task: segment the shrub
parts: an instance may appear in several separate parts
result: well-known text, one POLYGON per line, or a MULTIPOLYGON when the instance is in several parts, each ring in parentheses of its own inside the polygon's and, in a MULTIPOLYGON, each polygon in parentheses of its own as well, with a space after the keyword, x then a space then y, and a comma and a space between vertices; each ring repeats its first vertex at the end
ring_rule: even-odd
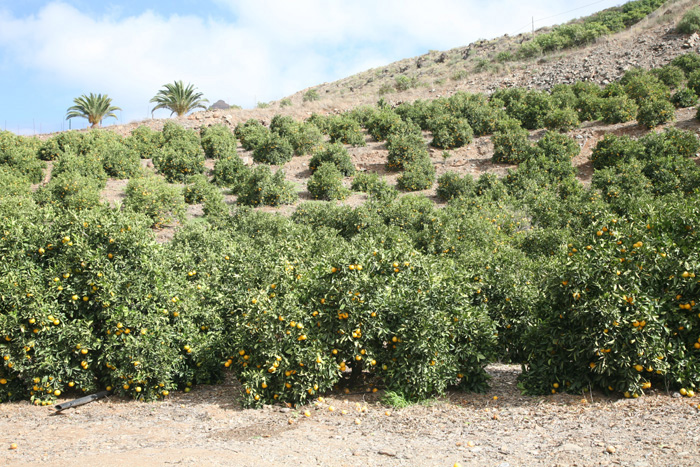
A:
POLYGON ((206 176, 201 174, 190 177, 188 184, 183 187, 183 196, 186 204, 199 204, 205 202, 207 198, 212 197, 214 192, 220 192, 218 188, 210 184, 206 176))
POLYGON ((323 162, 333 163, 343 176, 352 176, 355 172, 355 168, 349 155, 344 146, 336 143, 322 147, 315 152, 309 163, 309 169, 313 175, 323 162))
POLYGON ((578 98, 576 106, 580 122, 581 121, 596 121, 601 118, 602 108, 606 100, 597 95, 585 93, 587 94, 581 94, 578 98))
POLYGON ((429 157, 424 156, 404 166, 404 172, 397 178, 397 187, 402 190, 409 191, 416 191, 425 190, 431 188, 435 181, 435 169, 429 157))
POLYGON ((530 156, 532 149, 528 138, 529 134, 526 129, 519 128, 502 131, 498 131, 491 137, 494 148, 494 153, 491 160, 496 163, 505 163, 516 164, 523 161, 530 156))
POLYGON ((280 114, 276 114, 272 119, 270 125, 270 131, 274 132, 285 138, 289 136, 295 126, 297 122, 290 116, 285 116, 280 114))
POLYGON ((333 116, 329 118, 329 124, 328 133, 331 143, 338 143, 347 144, 353 146, 366 146, 365 138, 358 123, 354 120, 347 116, 333 116))
POLYGON ((638 107, 634 100, 627 96, 623 95, 618 97, 612 97, 602 100, 600 108, 600 115, 604 123, 611 124, 622 123, 634 120, 636 117, 638 111, 638 107))
POLYGON ((320 100, 320 95, 319 95, 317 90, 313 89, 310 89, 304 93, 302 100, 304 102, 311 102, 320 100))
POLYGON ((444 201, 448 201, 465 196, 471 195, 474 190, 474 180, 470 173, 461 178, 456 172, 447 172, 438 178, 437 196, 444 201))
POLYGON ((163 131, 164 143, 162 147, 156 151, 153 157, 153 164, 159 172, 164 175, 167 181, 172 182, 184 181, 190 176, 204 171, 204 156, 199 137, 194 130, 187 130, 177 124, 170 122, 166 122, 163 131))
POLYGON ((662 99, 652 99, 643 103, 640 107, 637 114, 637 120, 639 124, 649 129, 655 128, 657 126, 668 122, 675 121, 675 108, 668 100, 662 99))
POLYGON ((395 89, 400 92, 406 91, 406 90, 417 87, 420 83, 417 77, 413 76, 400 75, 395 78, 395 89))
POLYGON ((129 148, 124 144, 114 143, 102 153, 101 158, 104 169, 108 176, 117 179, 128 179, 134 177, 140 172, 141 168, 140 158, 138 154, 129 148))
POLYGON ((330 124, 331 116, 323 116, 317 113, 313 113, 306 121, 307 124, 313 125, 317 127, 323 134, 328 134, 330 130, 330 124))
POLYGON ((78 153, 83 138, 83 134, 76 131, 66 131, 68 132, 63 132, 46 140, 40 147, 38 151, 38 157, 42 160, 46 161, 55 160, 65 153, 69 152, 74 153, 78 153))
POLYGON ((687 88, 683 88, 676 91, 671 97, 670 102, 677 108, 686 108, 695 106, 698 102, 698 97, 696 93, 692 90, 687 88))
POLYGON ((668 157, 681 158, 690 158, 694 157, 700 149, 700 141, 694 132, 671 127, 659 133, 654 132, 650 132, 638 140, 644 147, 644 159, 649 160, 668 157))
POLYGON ((676 27, 676 32, 683 34, 691 34, 700 32, 700 7, 695 6, 687 11, 686 12, 678 23, 676 27))
POLYGON ((235 127, 234 132, 235 136, 240 140, 244 149, 249 150, 253 150, 256 148, 267 138, 269 131, 260 121, 254 119, 250 119, 243 123, 240 123, 235 127))
POLYGON ((650 70, 651 74, 657 77, 660 81, 671 89, 677 89, 685 80, 685 75, 682 69, 674 65, 667 65, 660 68, 657 68, 650 70))
POLYGON ((103 166, 102 160, 94 155, 81 156, 71 153, 65 153, 60 158, 55 161, 52 171, 52 177, 67 173, 71 173, 78 174, 93 181, 95 185, 102 189, 105 187, 107 178, 108 178, 103 166))
POLYGON ((36 155, 36 144, 22 137, 13 134, 9 132, 0 132, 0 169, 4 168, 20 174, 32 183, 38 183, 43 180, 44 176, 43 172, 46 167, 46 163, 38 159, 36 155))
POLYGON ((276 133, 267 131, 264 137, 261 138, 253 152, 253 160, 256 162, 277 165, 283 165, 292 159, 294 152, 292 146, 287 140, 276 133))
POLYGON ((350 190, 344 187, 342 183, 343 179, 343 175, 338 169, 336 165, 331 162, 321 162, 307 183, 307 188, 309 192, 314 199, 327 200, 344 199, 350 194, 350 190))
POLYGON ((667 100, 670 96, 670 92, 667 86, 662 83, 657 77, 647 72, 642 71, 638 74, 630 78, 625 85, 625 91, 630 98, 634 99, 638 106, 644 102, 650 100, 667 100))
POLYGON ((292 183, 285 181, 285 174, 283 170, 279 169, 273 174, 268 165, 262 165, 254 168, 242 186, 239 191, 238 203, 253 206, 267 205, 272 206, 277 206, 283 204, 290 204, 296 201, 298 197, 295 187, 292 183))
POLYGON ((293 106, 291 99, 287 98, 285 98, 281 100, 279 104, 281 109, 282 108, 293 106))
POLYGON ((287 139, 293 147, 294 155, 301 155, 308 154, 314 151, 314 149, 320 146, 323 140, 323 134, 316 126, 307 122, 308 123, 297 124, 290 129, 287 139))
POLYGON ((552 131, 548 131, 539 139, 535 145, 536 150, 549 160, 556 162, 570 162, 572 158, 580 153, 580 148, 578 143, 571 137, 552 131))
POLYGON ((383 141, 401 125, 404 124, 402 118, 395 112, 389 109, 382 109, 366 121, 366 127, 370 135, 377 141, 383 141))
POLYGON ((164 141, 162 133, 154 130, 146 126, 140 126, 133 130, 132 129, 130 136, 124 139, 124 144, 142 159, 152 159, 157 150, 163 145, 164 141))
POLYGON ((155 176, 145 176, 131 179, 127 185, 125 193, 124 209, 146 215, 152 222, 151 227, 160 228, 172 222, 176 219, 183 221, 185 217, 185 205, 182 191, 179 187, 166 183, 162 178, 155 176))
POLYGON ((688 77, 693 71, 700 69, 700 55, 695 52, 688 52, 688 53, 680 55, 673 59, 670 63, 670 65, 679 67, 688 77))
POLYGON ((591 158, 592 164, 595 169, 601 169, 607 167, 615 166, 627 161, 638 158, 643 154, 644 148, 641 143, 626 136, 616 136, 612 134, 606 134, 603 139, 597 143, 591 154, 591 158))
POLYGON ((576 108, 578 98, 571 85, 563 84, 555 84, 551 90, 550 95, 554 106, 559 109, 570 108, 576 108))
POLYGON ((506 104, 506 110, 509 115, 519 120, 524 128, 532 130, 544 127, 544 119, 547 114, 553 110, 553 106, 551 98, 547 93, 538 91, 529 91, 524 96, 522 100, 515 101, 510 104, 506 104))
POLYGON ((0 166, 0 200, 4 199, 2 198, 24 196, 29 197, 31 193, 31 185, 29 180, 18 172, 5 166, 0 166))
POLYGON ((626 96, 625 87, 619 82, 612 82, 605 86, 601 92, 600 91, 599 97, 608 98, 613 97, 617 97, 626 96))
POLYGON ((697 96, 700 91, 700 68, 690 73, 688 77, 687 86, 690 89, 695 92, 697 96))
POLYGON ((79 211, 88 210, 101 204, 101 191, 104 185, 97 180, 76 170, 67 170, 60 173, 53 175, 49 183, 45 186, 40 188, 35 194, 35 198, 38 204, 56 206, 71 211, 79 211))
POLYGON ((351 186, 352 190, 364 192, 368 192, 371 187, 380 182, 380 177, 377 173, 373 172, 360 172, 355 175, 352 181, 351 186))
POLYGON ((423 157, 428 157, 428 152, 422 135, 412 133, 404 134, 398 133, 390 135, 387 141, 388 157, 386 166, 388 170, 402 170, 410 163, 423 157))
POLYGON ((544 124, 547 129, 565 132, 571 131, 572 129, 577 128, 580 124, 577 112, 572 108, 561 108, 559 109, 555 109, 549 112, 544 118, 544 124))
POLYGON ((445 149, 457 148, 471 143, 473 136, 473 131, 466 119, 456 117, 448 115, 437 117, 431 124, 431 130, 433 134, 432 146, 445 149))
POLYGON ((217 160, 212 171, 212 183, 218 186, 231 188, 235 193, 245 180, 249 174, 250 170, 246 167, 241 159, 238 155, 232 155, 217 160))
POLYGON ((219 159, 236 154, 237 142, 235 136, 228 127, 222 124, 217 124, 212 126, 200 129, 201 137, 201 144, 206 157, 210 159, 219 159))

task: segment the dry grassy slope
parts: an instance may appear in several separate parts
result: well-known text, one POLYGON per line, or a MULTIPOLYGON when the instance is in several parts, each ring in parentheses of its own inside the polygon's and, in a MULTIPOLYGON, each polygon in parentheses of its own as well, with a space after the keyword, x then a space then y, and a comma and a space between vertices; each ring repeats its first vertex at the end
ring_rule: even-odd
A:
MULTIPOLYGON (((365 104, 374 104, 381 97, 379 91, 383 87, 393 86, 399 74, 416 78, 420 85, 402 92, 392 92, 383 96, 392 103, 449 95, 458 91, 489 92, 502 87, 521 86, 536 88, 548 88, 557 83, 589 80, 603 84, 619 78, 625 69, 636 66, 649 67, 661 66, 688 49, 684 47, 687 37, 671 33, 673 28, 684 12, 698 2, 691 0, 676 0, 661 8, 627 31, 599 39, 597 43, 583 48, 567 50, 526 61, 517 61, 500 64, 490 61, 498 52, 515 49, 521 42, 529 38, 531 34, 522 34, 514 37, 504 36, 491 40, 481 40, 466 46, 444 51, 432 51, 421 56, 402 60, 380 68, 373 69, 330 83, 325 83, 298 92, 285 98, 291 101, 292 106, 280 107, 281 100, 270 102, 270 108, 202 111, 175 120, 187 128, 196 128, 221 123, 234 127, 238 123, 254 117, 268 123, 275 114, 289 115, 298 119, 305 119, 314 112, 324 114, 341 112, 365 104), (303 95, 309 89, 315 89, 322 98, 315 102, 303 102, 303 95), (479 63, 488 63, 484 69, 479 67, 479 63)), ((108 128, 126 136, 140 124, 160 130, 167 119, 150 119, 108 128)), ((536 34, 547 32, 549 28, 539 29, 536 34)))

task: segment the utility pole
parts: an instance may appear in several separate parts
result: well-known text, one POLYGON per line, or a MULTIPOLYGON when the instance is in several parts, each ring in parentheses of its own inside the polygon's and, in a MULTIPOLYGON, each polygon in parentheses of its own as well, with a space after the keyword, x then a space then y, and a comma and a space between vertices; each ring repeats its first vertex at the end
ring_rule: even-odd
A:
POLYGON ((534 15, 532 18, 532 33, 534 37, 535 28, 534 30, 534 15))

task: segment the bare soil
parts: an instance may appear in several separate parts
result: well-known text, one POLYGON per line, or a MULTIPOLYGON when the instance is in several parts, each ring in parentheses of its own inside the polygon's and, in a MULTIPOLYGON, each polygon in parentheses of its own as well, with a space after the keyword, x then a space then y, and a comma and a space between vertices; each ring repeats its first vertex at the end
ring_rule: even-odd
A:
POLYGON ((490 390, 482 395, 450 391, 445 398, 397 410, 381 403, 382 392, 330 393, 319 402, 303 407, 268 406, 260 410, 242 409, 236 400, 241 388, 231 374, 222 385, 197 387, 189 393, 176 393, 164 402, 144 403, 112 397, 57 414, 52 408, 34 406, 26 402, 0 404, 0 465, 89 465, 163 465, 178 464, 259 466, 299 465, 304 466, 431 466, 473 465, 512 466, 526 465, 541 466, 687 466, 700 464, 700 409, 697 399, 684 398, 660 389, 638 399, 616 399, 595 392, 579 395, 557 394, 544 397, 522 396, 517 387, 518 366, 497 364, 487 367, 492 377, 490 390), (7 449, 16 442, 17 450, 7 449))

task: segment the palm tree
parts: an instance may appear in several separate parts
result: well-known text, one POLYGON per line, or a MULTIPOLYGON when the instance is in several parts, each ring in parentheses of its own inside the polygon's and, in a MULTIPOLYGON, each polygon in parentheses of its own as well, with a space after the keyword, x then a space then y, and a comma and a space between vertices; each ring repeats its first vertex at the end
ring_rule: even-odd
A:
POLYGON ((165 84, 163 88, 149 101, 158 104, 153 108, 152 113, 156 110, 162 108, 171 110, 171 115, 176 113, 178 117, 182 116, 195 109, 199 108, 206 109, 205 103, 209 103, 207 99, 202 99, 202 92, 196 92, 193 85, 189 84, 185 87, 182 81, 176 81, 173 83, 165 84))
POLYGON ((66 120, 76 117, 86 118, 90 123, 92 128, 99 127, 103 119, 111 117, 118 118, 114 112, 123 109, 111 105, 112 100, 106 95, 90 93, 90 96, 83 95, 74 99, 74 106, 67 109, 66 120))

